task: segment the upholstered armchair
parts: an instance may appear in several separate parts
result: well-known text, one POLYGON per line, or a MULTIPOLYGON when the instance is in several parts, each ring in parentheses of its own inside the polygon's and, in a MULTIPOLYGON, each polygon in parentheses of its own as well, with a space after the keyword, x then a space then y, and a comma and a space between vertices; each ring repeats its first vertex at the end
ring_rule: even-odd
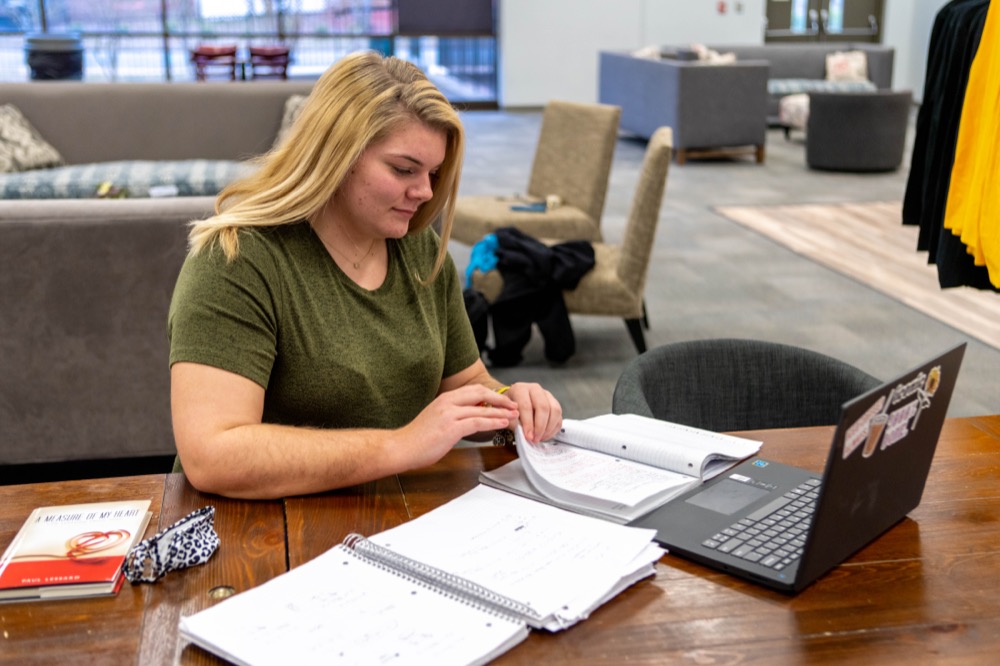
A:
MULTIPOLYGON (((594 243, 595 267, 582 278, 575 289, 562 292, 569 314, 602 315, 620 318, 624 320, 637 350, 640 354, 647 350, 642 328, 649 328, 644 299, 645 284, 661 208, 671 156, 672 134, 670 127, 656 130, 649 142, 621 244, 594 243)), ((472 286, 481 292, 491 303, 503 290, 503 278, 496 269, 487 272, 473 271, 472 286)))
POLYGON ((515 227, 536 238, 601 240, 600 224, 618 132, 620 109, 615 106, 551 101, 545 107, 527 190, 528 197, 542 201, 551 196, 558 197, 558 205, 542 211, 516 210, 526 202, 506 196, 464 196, 457 199, 452 239, 472 245, 488 234, 502 227, 515 227))

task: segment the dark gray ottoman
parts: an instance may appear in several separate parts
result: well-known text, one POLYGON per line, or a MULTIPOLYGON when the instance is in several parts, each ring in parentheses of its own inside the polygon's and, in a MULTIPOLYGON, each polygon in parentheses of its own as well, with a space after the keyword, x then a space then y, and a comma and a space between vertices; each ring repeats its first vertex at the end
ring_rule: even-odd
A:
POLYGON ((900 166, 903 156, 908 119, 912 101, 912 91, 895 91, 882 90, 868 93, 810 93, 809 114, 807 125, 806 162, 810 168, 826 170, 863 172, 872 171, 892 171, 900 166))

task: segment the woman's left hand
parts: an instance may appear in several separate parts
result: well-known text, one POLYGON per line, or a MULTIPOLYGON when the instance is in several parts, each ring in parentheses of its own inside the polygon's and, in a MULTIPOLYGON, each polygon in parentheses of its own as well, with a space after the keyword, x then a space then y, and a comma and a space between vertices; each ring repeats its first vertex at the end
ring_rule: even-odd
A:
MULTIPOLYGON (((552 394, 537 383, 528 383, 516 382, 503 395, 517 403, 519 412, 519 421, 526 439, 532 442, 549 440, 558 432, 562 425, 562 409, 560 404, 552 394)), ((514 428, 517 423, 511 422, 509 427, 514 428)))

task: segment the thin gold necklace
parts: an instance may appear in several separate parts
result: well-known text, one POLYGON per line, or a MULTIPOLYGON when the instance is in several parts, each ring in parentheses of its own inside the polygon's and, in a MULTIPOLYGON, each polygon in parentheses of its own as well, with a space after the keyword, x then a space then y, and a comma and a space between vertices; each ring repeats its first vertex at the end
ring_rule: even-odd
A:
MULTIPOLYGON (((343 257, 350 262, 354 269, 360 270, 362 264, 368 257, 372 255, 375 243, 378 239, 374 237, 366 253, 360 258, 356 260, 350 257, 334 245, 327 245, 332 249, 337 252, 343 257)), ((355 248, 359 250, 355 244, 355 248)))
MULTIPOLYGON (((335 245, 327 245, 332 249, 337 252, 349 262, 353 266, 355 270, 360 270, 362 264, 368 257, 372 255, 375 244, 378 238, 374 237, 367 251, 359 259, 353 259, 341 250, 335 245)), ((341 230, 355 248, 356 252, 360 253, 360 249, 350 235, 345 230, 341 230)), ((323 242, 326 246, 326 241, 323 242)))

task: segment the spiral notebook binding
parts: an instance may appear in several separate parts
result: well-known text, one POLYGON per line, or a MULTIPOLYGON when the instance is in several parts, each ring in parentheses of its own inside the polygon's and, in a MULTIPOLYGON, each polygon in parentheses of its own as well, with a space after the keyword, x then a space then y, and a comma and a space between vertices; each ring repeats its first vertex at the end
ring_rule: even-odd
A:
POLYGON ((495 592, 470 580, 406 557, 370 541, 360 534, 353 533, 344 538, 343 545, 360 557, 381 567, 457 600, 480 608, 488 612, 515 620, 538 624, 544 619, 528 605, 495 592))

